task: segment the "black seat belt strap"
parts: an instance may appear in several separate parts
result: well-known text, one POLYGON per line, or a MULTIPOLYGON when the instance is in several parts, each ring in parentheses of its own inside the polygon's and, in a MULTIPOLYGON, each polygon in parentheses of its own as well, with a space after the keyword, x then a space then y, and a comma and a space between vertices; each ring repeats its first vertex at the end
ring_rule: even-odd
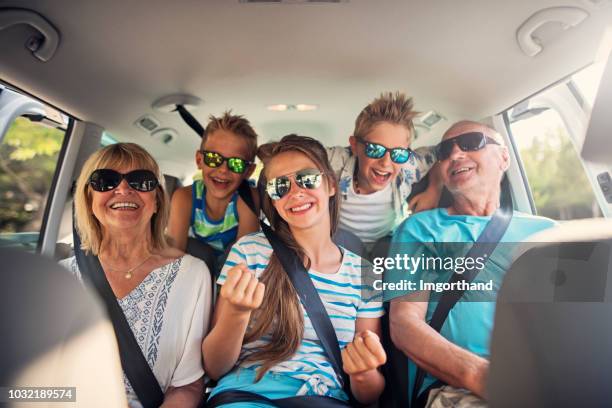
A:
POLYGON ((140 347, 108 282, 97 256, 82 252, 80 238, 75 228, 73 219, 73 227, 74 251, 79 270, 82 274, 93 286, 103 300, 114 328, 117 340, 122 368, 143 407, 148 408, 158 407, 163 403, 164 395, 155 376, 145 358, 140 347))
POLYGON ((271 229, 270 227, 261 222, 261 227, 265 235, 273 248, 274 253, 278 258, 298 294, 303 305, 306 310, 323 349, 327 355, 334 370, 348 396, 353 401, 352 393, 350 391, 350 381, 347 374, 343 371, 341 354, 338 340, 333 325, 318 293, 307 271, 302 262, 294 251, 286 246, 271 229))
POLYGON ((238 193, 247 206, 253 213, 259 220, 259 213, 256 208, 251 191, 251 188, 246 180, 243 180, 238 188, 238 193))
POLYGON ((205 129, 186 108, 182 105, 176 105, 176 110, 189 127, 197 133, 199 137, 203 136, 205 129))
MULTIPOLYGON (((470 258, 475 259, 481 257, 485 257, 487 262, 509 226, 512 216, 512 200, 509 194, 509 184, 505 174, 502 180, 502 188, 501 207, 497 209, 479 236, 466 255, 466 258, 470 258)), ((451 310, 463 295, 466 289, 445 291, 441 296, 429 324, 434 330, 439 333, 451 310)), ((418 395, 425 378, 425 372, 422 368, 417 367, 414 384, 412 392, 411 407, 415 407, 419 395, 418 395)), ((453 273, 448 283, 453 283, 463 281, 469 283, 473 281, 482 269, 474 267, 461 274, 453 273)))

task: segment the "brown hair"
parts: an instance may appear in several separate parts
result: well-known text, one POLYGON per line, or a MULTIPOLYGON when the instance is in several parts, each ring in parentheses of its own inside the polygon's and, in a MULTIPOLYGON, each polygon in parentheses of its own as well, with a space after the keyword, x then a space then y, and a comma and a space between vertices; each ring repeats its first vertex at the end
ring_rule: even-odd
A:
POLYGON ((232 115, 230 111, 225 111, 222 116, 216 117, 212 115, 209 117, 209 121, 202 136, 200 148, 202 149, 209 135, 218 130, 223 130, 234 133, 238 136, 243 138, 247 146, 248 156, 246 160, 253 161, 257 152, 257 134, 252 127, 249 121, 241 115, 232 115))
MULTIPOLYGON (((264 362, 257 374, 257 380, 261 379, 265 372, 275 365, 290 358, 295 354, 303 338, 304 326, 303 315, 299 299, 296 291, 275 254, 273 253, 267 266, 262 274, 261 281, 266 285, 266 295, 261 306, 252 316, 252 326, 247 333, 244 342, 249 343, 271 332, 271 341, 259 350, 249 355, 246 360, 264 362)), ((326 150, 318 141, 313 138, 292 134, 284 137, 276 144, 269 146, 267 163, 279 154, 286 152, 297 152, 309 157, 326 176, 328 186, 335 188, 335 194, 329 198, 330 227, 330 236, 336 232, 339 214, 339 191, 335 175, 329 163, 326 150)), ((288 247, 294 250, 299 258, 305 260, 307 269, 310 269, 310 262, 300 245, 296 242, 286 221, 278 214, 269 196, 264 194, 262 201, 263 210, 276 234, 288 247)), ((265 186, 266 177, 265 166, 262 175, 265 186)))
POLYGON ((413 100, 402 93, 398 92, 394 94, 391 92, 383 93, 369 104, 361 111, 356 120, 353 136, 360 138, 365 138, 377 124, 383 122, 400 125, 406 127, 409 131, 409 143, 414 133, 414 128, 413 119, 417 116, 419 112, 413 110, 413 100))
POLYGON ((150 170, 155 174, 160 183, 155 191, 157 210, 151 219, 151 235, 153 249, 165 249, 168 245, 165 233, 169 215, 169 206, 168 195, 164 188, 162 176, 159 167, 153 157, 142 147, 133 143, 118 143, 107 146, 91 155, 84 164, 77 180, 74 196, 76 225, 82 243, 81 248, 98 256, 102 240, 102 227, 92 211, 92 196, 89 184, 89 178, 92 172, 97 169, 127 167, 150 170))

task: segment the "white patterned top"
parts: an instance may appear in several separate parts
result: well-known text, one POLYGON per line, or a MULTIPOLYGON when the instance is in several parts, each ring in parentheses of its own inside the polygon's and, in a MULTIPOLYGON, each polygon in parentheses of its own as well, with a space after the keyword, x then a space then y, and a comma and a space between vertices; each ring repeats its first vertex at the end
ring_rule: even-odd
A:
MULTIPOLYGON (((184 255, 170 263, 154 270, 135 288, 127 295, 118 301, 143 353, 164 393, 170 387, 179 387, 192 383, 204 375, 201 351, 201 345, 203 338, 208 331, 211 313, 212 289, 210 274, 204 262, 189 255, 184 255)), ((127 378, 123 375, 130 407, 142 407, 127 378)), ((82 280, 75 257, 59 262, 82 280)))

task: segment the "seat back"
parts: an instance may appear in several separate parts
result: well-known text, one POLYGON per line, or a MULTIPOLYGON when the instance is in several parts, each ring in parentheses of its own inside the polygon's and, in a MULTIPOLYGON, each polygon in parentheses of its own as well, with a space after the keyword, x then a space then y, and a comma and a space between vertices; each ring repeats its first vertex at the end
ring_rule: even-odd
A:
POLYGON ((185 252, 191 255, 204 261, 211 272, 211 276, 213 279, 217 276, 218 272, 217 273, 218 266, 216 263, 216 254, 211 246, 192 237, 188 237, 187 244, 185 252))
POLYGON ((114 332, 105 310, 95 293, 85 289, 82 283, 51 259, 38 255, 15 250, 0 249, 3 283, 0 287, 0 329, 2 336, 0 383, 4 386, 14 386, 56 384, 68 387, 76 387, 76 401, 79 406, 127 406, 120 361, 114 332))
POLYGON ((513 264, 506 276, 498 296, 494 329, 491 342, 491 364, 488 387, 491 406, 501 407, 520 406, 604 406, 610 403, 608 379, 612 377, 612 289, 612 220, 582 220, 571 222, 533 237, 534 243, 513 264))
POLYGON ((183 186, 182 185, 182 184, 178 178, 170 175, 165 174, 163 175, 164 179, 165 188, 169 198, 171 198, 175 190, 183 186))

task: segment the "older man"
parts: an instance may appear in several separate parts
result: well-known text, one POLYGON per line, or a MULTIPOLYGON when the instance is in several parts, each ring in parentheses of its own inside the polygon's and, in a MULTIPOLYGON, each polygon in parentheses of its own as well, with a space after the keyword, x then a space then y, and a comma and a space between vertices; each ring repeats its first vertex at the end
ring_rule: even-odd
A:
MULTIPOLYGON (((397 269, 385 271, 385 283, 411 281, 413 286, 385 292, 385 299, 392 299, 390 317, 391 338, 396 347, 409 358, 409 395, 421 403, 425 402, 431 390, 446 384, 461 389, 472 398, 485 397, 485 385, 488 369, 489 339, 493 323, 496 294, 502 279, 511 262, 508 246, 498 245, 484 263, 484 268, 478 271, 472 283, 490 284, 474 291, 466 290, 452 307, 441 325, 439 332, 429 325, 441 298, 433 297, 440 294, 423 289, 422 282, 447 283, 449 276, 456 272, 459 263, 446 275, 440 273, 440 267, 433 272, 424 267, 415 265, 410 271, 397 269), (412 396, 418 366, 426 373, 416 395, 412 396)), ((477 122, 463 121, 455 124, 447 131, 438 147, 438 156, 443 182, 454 198, 451 207, 436 209, 413 215, 399 227, 394 237, 390 258, 405 255, 445 259, 457 257, 457 251, 451 251, 449 246, 441 243, 463 243, 463 255, 470 249, 493 218, 499 218, 501 180, 509 165, 509 153, 500 135, 492 129, 477 122), (419 253, 413 253, 407 248, 420 248, 419 253)), ((552 220, 513 211, 499 234, 498 241, 509 243, 522 241, 531 234, 554 225, 552 220)))

